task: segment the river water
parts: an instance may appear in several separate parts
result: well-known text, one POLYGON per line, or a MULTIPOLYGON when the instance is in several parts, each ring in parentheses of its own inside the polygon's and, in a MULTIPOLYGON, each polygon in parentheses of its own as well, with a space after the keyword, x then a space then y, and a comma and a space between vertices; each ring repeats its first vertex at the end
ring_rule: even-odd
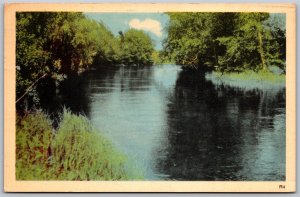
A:
POLYGON ((54 107, 63 105, 76 112, 85 114, 96 128, 104 134, 122 152, 128 156, 137 170, 142 172, 147 180, 201 180, 206 181, 219 180, 274 181, 285 180, 285 88, 279 87, 272 87, 256 89, 252 88, 231 87, 206 77, 200 73, 182 70, 178 65, 164 65, 140 68, 132 67, 106 67, 101 70, 85 73, 80 81, 68 83, 52 100, 48 98, 48 103, 44 108, 50 110, 54 107))

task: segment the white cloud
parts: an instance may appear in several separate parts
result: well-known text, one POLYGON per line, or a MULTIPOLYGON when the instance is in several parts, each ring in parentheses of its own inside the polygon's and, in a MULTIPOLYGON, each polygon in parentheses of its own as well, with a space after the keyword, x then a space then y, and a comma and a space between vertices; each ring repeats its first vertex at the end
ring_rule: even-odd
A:
POLYGON ((134 29, 149 31, 155 34, 156 36, 161 37, 162 35, 162 30, 161 23, 159 21, 148 18, 142 21, 136 18, 135 18, 131 20, 130 19, 129 26, 132 28, 136 28, 134 29))

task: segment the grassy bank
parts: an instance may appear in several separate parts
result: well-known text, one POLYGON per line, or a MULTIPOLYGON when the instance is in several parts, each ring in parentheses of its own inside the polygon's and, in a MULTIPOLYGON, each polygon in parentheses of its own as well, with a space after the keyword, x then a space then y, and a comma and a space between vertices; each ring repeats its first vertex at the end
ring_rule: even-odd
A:
POLYGON ((269 71, 260 71, 256 72, 248 70, 246 70, 246 71, 238 73, 233 72, 231 73, 225 73, 215 72, 215 71, 206 75, 206 79, 210 80, 214 83, 218 85, 222 84, 223 85, 227 85, 232 87, 236 87, 246 89, 274 89, 285 87, 285 82, 286 76, 283 74, 276 74, 269 71))
POLYGON ((27 114, 21 117, 17 116, 16 133, 16 176, 17 180, 127 180, 139 179, 143 178, 127 165, 127 161, 126 157, 115 149, 108 139, 107 139, 92 127, 86 117, 79 115, 75 115, 65 110, 64 109, 58 129, 53 129, 50 119, 42 112, 36 112, 27 114))
POLYGON ((285 82, 285 75, 283 74, 275 74, 269 71, 260 71, 256 72, 248 70, 246 70, 246 71, 238 73, 234 72, 229 73, 225 73, 215 72, 216 76, 220 77, 221 78, 229 78, 233 80, 256 81, 259 82, 263 82, 280 83, 285 82))

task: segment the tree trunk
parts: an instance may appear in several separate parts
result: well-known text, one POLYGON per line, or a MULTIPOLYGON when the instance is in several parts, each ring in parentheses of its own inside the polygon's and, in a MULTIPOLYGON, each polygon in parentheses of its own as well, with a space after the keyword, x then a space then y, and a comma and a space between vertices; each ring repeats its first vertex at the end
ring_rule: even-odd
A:
POLYGON ((214 51, 215 65, 213 66, 218 66, 219 65, 218 60, 218 55, 216 51, 216 43, 214 43, 214 51))
POLYGON ((265 62, 265 59, 263 47, 262 35, 260 30, 258 30, 258 39, 259 49, 260 57, 262 65, 262 69, 265 70, 267 70, 267 66, 265 62))

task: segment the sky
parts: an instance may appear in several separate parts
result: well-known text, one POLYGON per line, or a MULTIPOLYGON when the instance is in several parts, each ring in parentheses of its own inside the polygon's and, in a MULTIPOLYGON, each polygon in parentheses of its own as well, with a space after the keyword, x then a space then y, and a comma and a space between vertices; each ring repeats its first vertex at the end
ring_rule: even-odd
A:
POLYGON ((160 50, 162 49, 162 42, 167 36, 165 28, 168 23, 169 19, 168 15, 161 13, 85 13, 86 16, 95 20, 103 22, 111 31, 113 34, 118 35, 119 30, 124 32, 131 28, 140 30, 144 30, 152 39, 155 45, 155 49, 160 50))

